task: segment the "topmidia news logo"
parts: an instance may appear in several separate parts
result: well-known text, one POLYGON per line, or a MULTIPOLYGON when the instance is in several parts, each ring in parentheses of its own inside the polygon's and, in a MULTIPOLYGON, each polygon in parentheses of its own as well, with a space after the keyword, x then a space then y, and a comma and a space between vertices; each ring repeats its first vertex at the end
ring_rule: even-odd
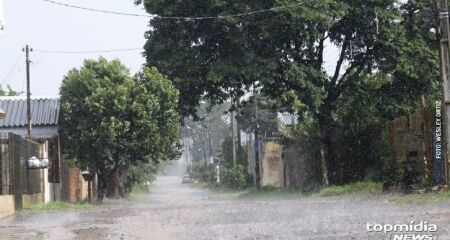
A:
POLYGON ((412 220, 409 224, 377 224, 367 223, 367 231, 373 233, 383 233, 389 235, 389 240, 437 240, 438 238, 437 233, 438 229, 437 225, 429 223, 425 221, 421 221, 417 222, 412 220))

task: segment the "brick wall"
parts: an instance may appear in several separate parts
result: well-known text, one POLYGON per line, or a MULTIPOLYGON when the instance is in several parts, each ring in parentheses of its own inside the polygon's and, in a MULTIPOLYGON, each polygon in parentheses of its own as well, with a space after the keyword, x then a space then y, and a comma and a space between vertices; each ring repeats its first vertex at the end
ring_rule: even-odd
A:
POLYGON ((87 189, 88 187, 87 183, 82 177, 80 169, 76 167, 71 167, 67 165, 64 161, 61 161, 61 192, 62 200, 70 202, 78 202, 86 199, 88 195, 87 189))

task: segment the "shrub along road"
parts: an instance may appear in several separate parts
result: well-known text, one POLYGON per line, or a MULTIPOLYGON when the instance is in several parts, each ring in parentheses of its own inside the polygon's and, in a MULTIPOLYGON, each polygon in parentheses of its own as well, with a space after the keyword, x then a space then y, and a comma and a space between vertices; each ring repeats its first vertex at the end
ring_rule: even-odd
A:
POLYGON ((388 224, 403 223, 408 224, 413 220, 437 224, 439 229, 439 239, 449 239, 450 212, 449 203, 440 203, 415 205, 392 203, 392 198, 383 196, 361 197, 342 196, 338 197, 296 197, 282 200, 282 196, 241 197, 231 193, 216 193, 182 184, 180 177, 166 176, 160 178, 155 182, 151 192, 134 201, 109 202, 99 207, 83 210, 73 210, 54 212, 22 212, 13 217, 0 220, 0 239, 153 239, 157 240, 176 239, 184 240, 221 239, 225 240, 234 239, 383 239, 389 239, 387 235, 380 233, 371 233, 366 230, 366 224, 388 224))

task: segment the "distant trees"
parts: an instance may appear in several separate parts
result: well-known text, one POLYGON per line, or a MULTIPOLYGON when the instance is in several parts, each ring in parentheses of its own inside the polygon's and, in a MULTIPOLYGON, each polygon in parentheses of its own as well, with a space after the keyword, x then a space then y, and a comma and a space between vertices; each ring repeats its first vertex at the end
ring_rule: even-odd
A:
MULTIPOLYGON (((277 100, 284 109, 309 114, 317 122, 323 175, 323 182, 327 184, 340 183, 342 178, 337 172, 342 166, 338 164, 338 154, 332 150, 336 129, 342 128, 345 120, 348 127, 354 120, 369 126, 377 120, 389 118, 410 111, 418 104, 420 94, 431 93, 438 74, 438 52, 426 35, 432 16, 428 10, 428 1, 420 0, 401 2, 394 0, 352 1, 348 0, 286 1, 277 0, 263 1, 213 1, 193 0, 180 2, 163 0, 135 2, 143 3, 147 12, 161 16, 194 17, 227 16, 218 18, 195 19, 189 18, 168 19, 155 17, 151 21, 152 29, 147 32, 147 43, 144 49, 148 65, 158 67, 174 84, 180 91, 180 112, 184 115, 195 114, 200 99, 207 99, 214 103, 237 99, 253 86, 261 90, 263 94, 277 100), (330 64, 326 50, 327 45, 333 45, 339 50, 334 54, 337 61, 330 64), (244 14, 264 9, 274 9, 254 14, 244 14), (352 110, 350 106, 357 106, 363 115, 352 110), (364 101, 373 104, 367 109, 364 101)), ((363 134, 367 129, 360 129, 352 134, 363 134)))
POLYGON ((7 83, 6 88, 5 90, 1 84, 0 87, 0 96, 18 96, 23 93, 21 92, 20 92, 13 90, 9 84, 8 85, 7 83))
POLYGON ((194 119, 193 117, 186 117, 184 121, 184 127, 183 134, 187 139, 192 140, 192 144, 188 144, 189 150, 192 155, 194 161, 206 160, 209 161, 208 157, 217 157, 221 150, 221 145, 225 138, 230 135, 230 115, 228 112, 230 106, 229 102, 214 106, 208 103, 204 102, 200 104, 197 110, 198 119, 194 119))
MULTIPOLYGON (((180 118, 177 110, 179 93, 169 80, 161 74, 154 68, 146 68, 131 78, 128 69, 117 60, 109 61, 101 57, 97 60, 86 60, 80 69, 73 69, 65 76, 60 90, 61 96, 61 130, 64 146, 64 150, 68 155, 76 160, 77 165, 83 168, 88 168, 98 174, 98 198, 102 200, 105 194, 109 197, 116 198, 124 196, 124 181, 130 167, 143 167, 148 168, 148 164, 156 165, 161 161, 174 158, 178 154, 179 126, 180 118)), ((136 177, 137 171, 133 171, 132 179, 142 179, 136 177)))

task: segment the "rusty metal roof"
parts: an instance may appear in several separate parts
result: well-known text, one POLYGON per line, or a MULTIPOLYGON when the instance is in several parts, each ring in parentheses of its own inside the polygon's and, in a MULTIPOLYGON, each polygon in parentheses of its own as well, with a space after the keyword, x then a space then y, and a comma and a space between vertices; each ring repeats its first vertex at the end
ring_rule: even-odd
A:
MULTIPOLYGON (((56 126, 58 125, 60 101, 58 97, 31 97, 31 106, 32 126, 56 126)), ((21 127, 25 127, 27 124, 27 102, 25 96, 20 96, 18 97, 0 97, 0 109, 3 109, 6 115, 4 119, 0 119, 0 128, 21 127)))

